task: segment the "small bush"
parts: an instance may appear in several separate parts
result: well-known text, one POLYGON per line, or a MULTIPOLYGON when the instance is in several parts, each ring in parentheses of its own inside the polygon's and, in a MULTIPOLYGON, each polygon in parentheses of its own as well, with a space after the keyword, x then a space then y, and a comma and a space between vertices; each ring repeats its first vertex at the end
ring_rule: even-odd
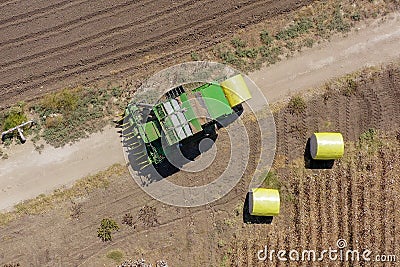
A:
POLYGON ((291 98, 288 104, 288 108, 290 113, 293 114, 300 114, 306 111, 307 105, 304 99, 300 96, 295 96, 291 98))
POLYGON ((5 117, 4 121, 3 130, 5 131, 15 127, 27 121, 28 120, 27 117, 24 112, 24 103, 20 103, 20 104, 11 108, 10 108, 5 117))
POLYGON ((140 221, 147 227, 153 227, 157 225, 158 223, 157 212, 155 207, 153 207, 146 205, 140 209, 138 216, 138 221, 140 221))
POLYGON ((72 203, 71 210, 70 209, 70 214, 71 218, 76 219, 78 219, 82 213, 82 204, 80 203, 72 203))
POLYGON ((194 52, 192 52, 191 55, 191 59, 194 61, 198 61, 200 59, 198 53, 194 52))
POLYGON ((274 39, 269 33, 267 30, 263 30, 260 34, 260 38, 261 42, 267 46, 271 45, 271 43, 272 43, 274 39))
POLYGON ((343 95, 349 97, 353 95, 357 92, 358 85, 356 81, 351 77, 346 77, 344 89, 343 87, 342 91, 343 95))
POLYGON ((79 99, 77 90, 70 90, 64 89, 63 91, 56 93, 46 95, 41 102, 41 107, 46 110, 48 114, 42 114, 44 115, 48 115, 52 113, 68 113, 73 111, 77 108, 78 104, 78 99, 79 99))
POLYGON ((239 38, 235 38, 231 40, 231 43, 234 48, 237 49, 246 47, 246 45, 247 45, 245 41, 239 38))
POLYGON ((343 20, 343 17, 341 7, 340 5, 337 5, 335 9, 333 14, 333 18, 330 25, 329 24, 329 29, 333 31, 334 30, 341 32, 346 32, 350 30, 350 25, 343 20))
POLYGON ((118 225, 115 221, 111 219, 105 218, 106 219, 102 219, 100 227, 98 229, 98 237, 104 242, 111 241, 112 239, 112 232, 119 230, 119 226, 118 225))

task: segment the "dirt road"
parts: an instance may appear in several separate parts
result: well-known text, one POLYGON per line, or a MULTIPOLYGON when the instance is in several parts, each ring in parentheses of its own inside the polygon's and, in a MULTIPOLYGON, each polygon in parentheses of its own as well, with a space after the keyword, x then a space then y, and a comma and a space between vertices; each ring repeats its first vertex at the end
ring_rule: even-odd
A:
MULTIPOLYGON (((396 59, 400 56, 400 19, 398 14, 389 17, 384 23, 374 22, 369 26, 365 26, 358 31, 345 38, 337 38, 328 43, 304 52, 294 57, 272 66, 253 73, 249 75, 263 91, 270 103, 278 100, 291 93, 318 85, 331 78, 356 70, 365 66, 383 63, 396 59)), ((96 134, 90 138, 62 149, 53 149, 47 148, 42 155, 38 155, 29 144, 15 148, 16 151, 10 152, 10 159, 0 162, 0 185, 3 189, 0 193, 0 209, 5 209, 22 200, 33 197, 41 193, 50 191, 64 184, 68 184, 81 177, 105 168, 116 162, 123 162, 122 151, 118 136, 113 129, 109 129, 100 134, 96 134), (17 166, 21 166, 24 162, 24 168, 18 173, 14 172, 17 166)))
POLYGON ((297 91, 318 86, 333 78, 343 76, 348 73, 354 72, 363 67, 378 65, 385 62, 396 61, 400 58, 400 13, 389 15, 384 21, 376 20, 363 25, 349 33, 347 38, 332 38, 332 41, 319 45, 318 47, 309 49, 288 60, 284 60, 270 67, 264 68, 249 75, 252 80, 257 84, 264 93, 270 103, 277 101, 297 91))
POLYGON ((54 148, 47 145, 40 155, 31 143, 20 146, 13 147, 10 153, 10 159, 0 161, 0 210, 11 208, 15 204, 23 200, 33 198, 42 193, 49 193, 53 190, 62 186, 71 184, 76 180, 90 174, 94 174, 102 170, 115 163, 124 163, 124 159, 120 142, 119 136, 114 128, 108 127, 103 132, 93 134, 90 138, 84 139, 73 145, 62 148, 54 148))

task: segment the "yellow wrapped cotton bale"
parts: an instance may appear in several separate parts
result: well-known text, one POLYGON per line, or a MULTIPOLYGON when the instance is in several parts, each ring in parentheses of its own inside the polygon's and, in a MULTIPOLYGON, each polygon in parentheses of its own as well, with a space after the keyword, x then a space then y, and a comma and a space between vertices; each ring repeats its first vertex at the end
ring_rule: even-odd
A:
POLYGON ((230 107, 234 107, 252 98, 251 94, 241 74, 232 77, 220 83, 223 89, 225 95, 229 103, 230 107))
POLYGON ((249 211, 251 215, 262 216, 275 216, 279 214, 280 210, 280 200, 279 191, 275 189, 256 188, 250 190, 249 197, 249 211))
POLYGON ((330 133, 315 133, 311 136, 310 141, 310 153, 312 158, 316 160, 332 160, 339 159, 343 156, 344 152, 344 144, 343 137, 341 133, 334 133, 328 132, 330 133))

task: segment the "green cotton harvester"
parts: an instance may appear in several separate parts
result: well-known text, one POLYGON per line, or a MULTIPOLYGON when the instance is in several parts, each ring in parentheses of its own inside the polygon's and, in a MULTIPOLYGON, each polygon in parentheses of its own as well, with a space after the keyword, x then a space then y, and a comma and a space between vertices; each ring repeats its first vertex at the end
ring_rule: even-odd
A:
POLYGON ((134 154, 141 169, 152 164, 157 165, 164 161, 169 150, 176 150, 178 145, 183 141, 192 138, 201 137, 207 135, 207 131, 212 128, 215 130, 216 123, 241 110, 243 101, 251 99, 251 94, 241 74, 239 74, 228 79, 220 83, 206 83, 192 90, 187 90, 182 86, 177 87, 167 92, 157 104, 153 105, 141 103, 130 103, 125 110, 123 127, 124 145, 134 154))

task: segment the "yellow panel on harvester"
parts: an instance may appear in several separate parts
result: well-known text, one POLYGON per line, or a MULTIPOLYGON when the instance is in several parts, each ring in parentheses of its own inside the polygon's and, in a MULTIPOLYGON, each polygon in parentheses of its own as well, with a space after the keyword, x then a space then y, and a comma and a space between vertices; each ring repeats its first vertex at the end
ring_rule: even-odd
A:
POLYGON ((220 83, 223 89, 225 95, 230 105, 230 107, 234 107, 252 98, 251 94, 241 74, 232 77, 220 83))
POLYGON ((280 200, 279 191, 275 189, 257 188, 253 188, 255 189, 251 189, 249 196, 249 210, 251 215, 262 216, 275 216, 279 214, 280 210, 280 200))
POLYGON ((310 149, 311 157, 316 160, 332 160, 339 159, 343 156, 344 152, 344 144, 343 137, 341 133, 325 132, 327 133, 315 133, 311 136, 310 141, 310 149))

